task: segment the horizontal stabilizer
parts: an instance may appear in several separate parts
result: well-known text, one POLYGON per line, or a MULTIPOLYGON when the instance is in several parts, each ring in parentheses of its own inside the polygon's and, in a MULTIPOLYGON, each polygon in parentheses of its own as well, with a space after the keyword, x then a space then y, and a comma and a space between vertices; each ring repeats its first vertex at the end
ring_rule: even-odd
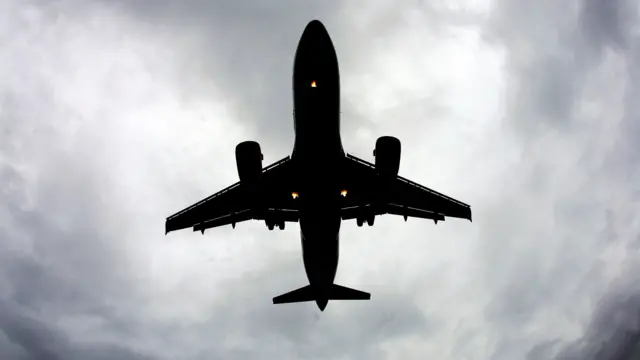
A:
POLYGON ((370 300, 370 293, 365 292, 334 284, 332 286, 330 295, 329 300, 370 300))
POLYGON ((303 287, 273 298, 273 303, 276 304, 292 303, 323 300, 370 300, 370 293, 365 292, 334 284, 333 284, 330 289, 328 296, 317 296, 310 285, 303 287))
POLYGON ((298 302, 315 301, 315 295, 312 290, 311 285, 306 285, 308 286, 303 287, 273 298, 273 304, 295 303, 298 302))

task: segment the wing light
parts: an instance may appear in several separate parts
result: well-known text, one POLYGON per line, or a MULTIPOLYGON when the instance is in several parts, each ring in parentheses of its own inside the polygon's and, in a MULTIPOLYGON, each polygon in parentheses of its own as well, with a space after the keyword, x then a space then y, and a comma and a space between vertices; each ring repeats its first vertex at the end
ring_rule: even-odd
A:
POLYGON ((342 197, 346 197, 347 195, 347 190, 345 189, 340 192, 340 193, 342 197))
POLYGON ((291 195, 293 199, 297 199, 299 196, 300 195, 296 192, 292 192, 291 195))
POLYGON ((313 80, 311 82, 311 87, 316 88, 317 86, 316 82, 317 81, 313 80))

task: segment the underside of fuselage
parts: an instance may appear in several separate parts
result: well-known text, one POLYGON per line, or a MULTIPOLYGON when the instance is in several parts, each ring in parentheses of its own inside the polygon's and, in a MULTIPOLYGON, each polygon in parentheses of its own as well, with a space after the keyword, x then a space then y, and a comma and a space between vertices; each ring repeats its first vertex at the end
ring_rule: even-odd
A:
POLYGON ((339 254, 340 202, 339 174, 335 166, 344 155, 340 135, 340 91, 338 61, 333 44, 324 26, 318 20, 309 22, 302 35, 295 55, 293 77, 293 89, 295 141, 292 158, 301 165, 300 184, 300 225, 304 267, 316 302, 322 310, 327 304, 336 274, 339 254))

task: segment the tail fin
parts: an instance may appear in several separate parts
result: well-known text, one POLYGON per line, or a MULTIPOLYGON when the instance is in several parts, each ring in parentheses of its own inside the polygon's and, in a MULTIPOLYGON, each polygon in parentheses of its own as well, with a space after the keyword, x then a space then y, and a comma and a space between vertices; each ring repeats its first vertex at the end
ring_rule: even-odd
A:
MULTIPOLYGON (((273 303, 278 304, 302 302, 310 301, 323 300, 318 297, 311 287, 311 285, 306 286, 273 298, 273 303)), ((370 293, 365 292, 349 288, 335 284, 330 287, 330 291, 326 300, 370 300, 370 293)))

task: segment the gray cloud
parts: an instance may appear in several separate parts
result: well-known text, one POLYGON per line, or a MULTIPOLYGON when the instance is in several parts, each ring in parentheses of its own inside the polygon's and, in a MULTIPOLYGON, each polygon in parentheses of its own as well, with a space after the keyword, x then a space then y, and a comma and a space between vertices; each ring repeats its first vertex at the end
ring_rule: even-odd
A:
POLYGON ((125 348, 118 344, 112 344, 73 342, 58 329, 53 328, 38 320, 36 314, 26 315, 23 307, 16 303, 5 302, 1 305, 0 316, 0 324, 7 339, 14 348, 13 353, 8 353, 6 358, 15 359, 102 359, 144 360, 153 358, 142 355, 131 349, 125 348))
POLYGON ((638 334, 637 316, 638 264, 636 153, 637 25, 632 1, 519 2, 497 1, 491 9, 463 2, 460 9, 424 3, 310 4, 286 1, 268 5, 256 2, 120 2, 38 1, 9 3, 0 30, 3 52, 0 94, 0 180, 3 203, 0 208, 0 357, 12 359, 319 358, 346 358, 631 359, 638 334), (268 298, 305 284, 295 227, 269 234, 261 224, 242 224, 237 230, 221 229, 200 237, 188 232, 163 237, 165 215, 236 180, 231 148, 246 137, 260 140, 270 161, 286 154, 292 142, 290 78, 294 47, 307 20, 321 18, 335 39, 343 74, 345 147, 358 155, 369 154, 376 136, 391 133, 404 140, 403 174, 474 205, 474 224, 450 221, 440 225, 380 219, 375 230, 344 225, 339 283, 373 292, 373 300, 366 303, 333 303, 320 316, 307 304, 274 307, 268 298))
MULTIPOLYGON (((563 234, 554 239, 561 241, 564 249, 556 254, 564 259, 551 269, 551 273, 543 272, 549 260, 530 256, 533 272, 527 277, 514 277, 504 296, 489 308, 489 318, 497 318, 511 313, 502 310, 512 308, 526 317, 509 317, 505 319, 511 326, 522 329, 535 323, 534 314, 547 311, 550 303, 565 303, 565 315, 584 304, 598 301, 598 294, 609 292, 598 305, 586 333, 577 342, 565 344, 553 338, 532 348, 528 356, 532 359, 630 359, 639 354, 637 350, 639 327, 621 324, 616 317, 638 320, 636 298, 640 288, 637 281, 631 281, 640 266, 635 256, 627 258, 622 276, 625 286, 624 291, 608 285, 611 264, 600 257, 616 245, 626 247, 637 242, 637 228, 632 219, 637 207, 636 156, 628 156, 637 138, 634 124, 640 115, 633 99, 640 95, 634 80, 637 75, 637 5, 629 1, 588 1, 580 2, 541 2, 524 7, 520 2, 501 1, 490 35, 508 48, 513 103, 507 115, 519 136, 527 141, 528 155, 537 154, 562 159, 567 151, 556 152, 552 149, 539 150, 541 138, 548 138, 551 133, 563 142, 575 144, 576 134, 580 133, 591 142, 583 149, 578 163, 586 178, 569 178, 579 192, 569 191, 556 200, 554 222, 584 229, 563 234), (577 270, 577 257, 592 257, 590 269, 577 270), (604 109, 591 114, 584 110, 585 102, 604 109), (584 274, 578 283, 575 275, 580 272, 584 274), (616 188, 605 192, 599 190, 612 186, 616 188), (598 224, 587 225, 590 217, 598 224), (590 171, 583 165, 590 163, 590 171), (583 236, 573 239, 580 232, 583 236)), ((558 168, 554 170, 547 161, 546 169, 538 168, 532 172, 542 193, 549 191, 559 181, 550 181, 565 172, 558 168)), ((540 236, 551 236, 541 231, 540 236)))
POLYGON ((267 144, 288 151, 293 139, 291 108, 291 75, 294 51, 302 30, 310 18, 320 18, 332 25, 342 20, 338 15, 341 8, 340 2, 307 4, 291 1, 284 1, 275 6, 268 6, 261 2, 252 1, 234 2, 193 0, 181 2, 167 1, 126 1, 116 2, 140 20, 155 24, 161 24, 190 38, 183 43, 184 56, 181 73, 183 90, 189 93, 200 92, 199 96, 206 96, 206 89, 202 85, 210 82, 223 89, 225 100, 232 103, 237 112, 237 120, 248 126, 255 127, 267 144), (230 74, 242 68, 242 76, 230 74))
POLYGON ((598 302, 597 308, 589 325, 584 335, 574 342, 562 346, 557 342, 544 343, 531 350, 527 359, 546 359, 555 358, 564 360, 579 359, 636 359, 640 354, 640 318, 639 314, 640 306, 637 289, 638 285, 635 274, 630 273, 625 276, 623 281, 615 281, 609 293, 598 302), (630 281, 629 277, 635 278, 630 281))

